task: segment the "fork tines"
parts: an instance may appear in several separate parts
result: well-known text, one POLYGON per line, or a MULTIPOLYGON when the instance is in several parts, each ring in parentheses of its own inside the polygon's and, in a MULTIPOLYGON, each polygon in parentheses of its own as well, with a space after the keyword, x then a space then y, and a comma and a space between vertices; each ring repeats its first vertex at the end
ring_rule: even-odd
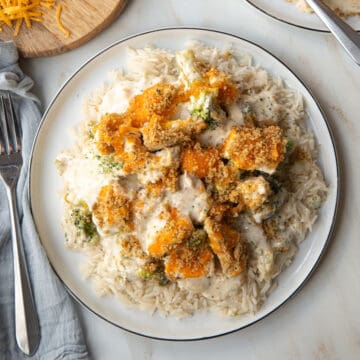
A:
POLYGON ((21 132, 20 125, 17 120, 15 114, 12 100, 10 94, 6 92, 6 95, 2 94, 0 96, 0 104, 1 108, 0 113, 0 151, 1 155, 5 154, 9 155, 12 153, 21 151, 21 132))

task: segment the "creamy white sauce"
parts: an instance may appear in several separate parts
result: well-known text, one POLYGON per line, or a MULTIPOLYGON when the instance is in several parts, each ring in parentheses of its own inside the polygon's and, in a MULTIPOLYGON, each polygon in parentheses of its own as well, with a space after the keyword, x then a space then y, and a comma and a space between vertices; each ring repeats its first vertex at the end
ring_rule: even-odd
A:
POLYGON ((176 162, 180 160, 180 148, 179 146, 175 146, 170 148, 166 148, 155 153, 159 165, 165 167, 169 167, 176 162))
POLYGON ((155 183, 162 178, 163 174, 161 171, 157 170, 147 170, 149 171, 139 173, 138 176, 138 178, 141 183, 141 184, 146 185, 150 183, 155 183))
POLYGON ((155 153, 154 158, 146 164, 145 169, 137 175, 138 179, 141 183, 141 184, 146 185, 150 183, 155 183, 161 179, 164 176, 163 171, 164 170, 171 167, 175 164, 180 161, 180 147, 176 146, 171 148, 166 148, 155 153))
POLYGON ((201 180, 187 173, 185 173, 179 177, 179 190, 174 193, 168 193, 164 201, 169 201, 172 207, 177 208, 182 214, 190 217, 193 222, 198 223, 203 223, 204 221, 210 206, 207 192, 201 180))
POLYGON ((168 220, 164 219, 160 219, 161 212, 166 212, 166 206, 168 203, 165 199, 165 194, 161 194, 156 198, 149 196, 145 188, 138 192, 137 197, 143 204, 141 207, 136 209, 134 221, 135 228, 134 233, 135 237, 139 240, 143 250, 148 254, 148 248, 154 241, 158 232, 162 230, 165 226, 168 220))
POLYGON ((171 120, 175 120, 180 119, 185 120, 191 117, 191 113, 190 112, 188 103, 179 103, 176 107, 174 114, 170 119, 171 120))
POLYGON ((125 138, 124 145, 124 152, 131 154, 131 153, 135 153, 136 151, 136 149, 134 141, 129 141, 129 139, 127 138, 125 138))
POLYGON ((125 189, 125 192, 129 195, 130 193, 133 198, 135 196, 135 192, 141 188, 141 185, 139 181, 138 180, 137 175, 133 174, 125 176, 121 176, 118 180, 119 184, 125 189))
POLYGON ((272 174, 276 171, 276 167, 274 168, 270 168, 266 166, 259 166, 257 170, 267 173, 271 175, 272 174))
POLYGON ((228 118, 219 126, 214 129, 208 129, 201 133, 198 137, 200 143, 205 146, 217 146, 222 144, 229 134, 233 126, 241 126, 245 124, 244 118, 242 113, 238 104, 233 104, 227 108, 229 114, 228 118))
POLYGON ((259 212, 254 212, 252 215, 256 223, 260 224, 263 220, 267 213, 262 211, 257 211, 259 212))
POLYGON ((114 270, 122 276, 128 279, 135 279, 139 271, 139 267, 144 264, 144 260, 136 257, 128 258, 124 258, 117 255, 121 252, 121 242, 122 238, 119 237, 119 233, 114 236, 106 236, 102 237, 102 249, 104 253, 103 256, 103 262, 106 266, 108 272, 109 270, 114 270))
POLYGON ((245 125, 245 122, 243 112, 242 112, 240 107, 239 104, 235 103, 233 103, 227 107, 228 116, 237 126, 245 125))
POLYGON ((257 247, 260 247, 266 249, 270 248, 265 234, 261 226, 257 224, 254 223, 249 216, 239 216, 238 220, 236 225, 238 225, 237 228, 240 232, 243 237, 249 241, 254 243, 257 247))
POLYGON ((148 252, 148 248, 154 241, 156 237, 158 232, 159 232, 165 227, 167 223, 167 219, 160 219, 160 215, 162 211, 166 211, 164 204, 160 204, 153 213, 151 213, 139 223, 136 229, 136 234, 141 244, 144 251, 148 252))
POLYGON ((109 184, 112 180, 111 175, 101 173, 99 170, 98 160, 91 158, 77 157, 79 158, 71 158, 66 161, 66 167, 62 175, 65 183, 67 185, 69 192, 68 196, 70 197, 68 200, 75 204, 81 201, 85 201, 90 209, 96 201, 98 194, 103 186, 109 184))
POLYGON ((136 213, 135 222, 135 235, 141 243, 143 249, 147 252, 149 247, 153 242, 157 233, 163 229, 167 223, 166 219, 160 219, 160 213, 165 210, 167 205, 178 210, 184 216, 188 216, 194 223, 203 223, 209 208, 209 200, 203 184, 200 179, 186 173, 180 176, 179 183, 179 190, 174 193, 167 191, 157 199, 147 197, 147 193, 144 189, 138 193, 138 198, 144 202, 143 208, 139 209, 136 213))
POLYGON ((273 89, 266 89, 256 94, 247 95, 243 97, 243 101, 247 103, 249 107, 249 110, 255 114, 256 122, 259 123, 270 120, 276 122, 280 120, 281 116, 282 107, 277 100, 273 89))
POLYGON ((239 291, 239 284, 241 284, 241 275, 237 275, 239 276, 228 277, 225 282, 223 276, 215 276, 211 278, 210 286, 206 290, 202 292, 202 295, 210 300, 215 301, 220 301, 232 295, 236 295, 239 291))
POLYGON ((208 277, 203 277, 199 278, 194 278, 178 279, 177 283, 180 289, 182 289, 190 291, 194 293, 202 293, 208 289, 210 287, 211 283, 211 279, 208 277))
POLYGON ((255 223, 247 216, 242 216, 238 218, 237 227, 243 237, 249 242, 254 245, 254 249, 258 259, 257 264, 258 269, 263 278, 268 278, 272 273, 274 262, 273 251, 267 239, 262 226, 255 223))
POLYGON ((137 83, 130 81, 124 81, 119 82, 114 82, 111 87, 107 90, 102 98, 102 102, 99 106, 99 116, 103 115, 107 113, 122 113, 126 111, 130 101, 134 96, 139 94, 146 85, 140 81, 137 83))

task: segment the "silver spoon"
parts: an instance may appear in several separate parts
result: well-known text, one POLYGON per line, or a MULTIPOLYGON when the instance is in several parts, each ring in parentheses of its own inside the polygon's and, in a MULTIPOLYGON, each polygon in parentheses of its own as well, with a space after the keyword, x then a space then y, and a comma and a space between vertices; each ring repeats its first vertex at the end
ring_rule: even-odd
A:
POLYGON ((317 15, 325 24, 355 62, 360 66, 360 35, 350 26, 338 16, 326 5, 322 1, 318 0, 306 0, 313 10, 317 15))

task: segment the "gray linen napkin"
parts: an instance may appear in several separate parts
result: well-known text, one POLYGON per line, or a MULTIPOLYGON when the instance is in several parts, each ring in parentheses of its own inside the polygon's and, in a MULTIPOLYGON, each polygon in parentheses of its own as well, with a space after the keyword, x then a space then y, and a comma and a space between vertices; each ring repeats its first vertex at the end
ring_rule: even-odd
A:
MULTIPOLYGON (((18 185, 17 192, 26 257, 40 323, 41 339, 40 346, 31 359, 51 360, 56 359, 87 359, 88 355, 80 324, 71 300, 60 282, 53 272, 38 238, 31 215, 27 188, 28 174, 28 161, 35 133, 41 118, 38 100, 29 91, 33 84, 32 80, 23 74, 18 65, 18 53, 12 42, 0 42, 0 92, 7 90, 14 94, 14 107, 21 121, 23 133, 23 153, 24 161, 23 170, 18 185)), ((0 360, 30 359, 17 349, 14 330, 13 270, 8 207, 4 187, 0 183, 0 360)))

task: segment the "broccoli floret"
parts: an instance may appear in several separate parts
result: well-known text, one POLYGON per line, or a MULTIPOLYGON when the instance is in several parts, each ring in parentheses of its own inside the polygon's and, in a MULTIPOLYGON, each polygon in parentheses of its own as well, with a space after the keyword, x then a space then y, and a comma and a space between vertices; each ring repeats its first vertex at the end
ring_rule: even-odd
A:
POLYGON ((84 207, 77 207, 72 210, 71 216, 74 226, 78 229, 79 235, 83 234, 89 243, 94 244, 98 241, 99 235, 96 227, 92 220, 92 216, 91 212, 84 207))
POLYGON ((138 271, 139 276, 146 280, 152 277, 154 273, 154 272, 149 271, 144 268, 141 268, 139 272, 138 271))
POLYGON ((202 229, 196 229, 192 234, 188 240, 187 243, 190 248, 200 248, 206 241, 208 237, 206 231, 202 229))
POLYGON ((287 139, 286 148, 286 154, 288 154, 292 152, 295 146, 295 144, 293 140, 291 139, 287 139))
POLYGON ((121 170, 123 167, 123 162, 119 161, 116 161, 116 160, 112 155, 104 156, 97 155, 96 157, 99 161, 99 166, 102 172, 103 173, 107 174, 115 172, 121 170))
POLYGON ((190 110, 191 115, 195 117, 200 118, 205 121, 208 126, 208 128, 212 130, 216 128, 219 124, 217 120, 216 120, 211 117, 212 103, 213 98, 215 94, 202 92, 198 98, 191 97, 190 110))
POLYGON ((170 281, 166 276, 164 272, 162 272, 161 274, 160 272, 159 279, 159 285, 162 286, 166 286, 170 281))
POLYGON ((88 135, 90 139, 94 139, 95 137, 93 130, 89 130, 88 133, 88 135))
POLYGON ((160 286, 164 286, 168 284, 169 280, 166 276, 164 270, 164 265, 155 260, 156 261, 151 261, 147 263, 139 269, 138 275, 145 280, 149 280, 149 279, 153 278, 157 279, 160 286))
MULTIPOLYGON (((209 129, 214 130, 220 123, 210 115, 213 110, 213 99, 217 97, 218 93, 218 89, 209 89, 209 92, 201 91, 199 98, 191 97, 190 108, 190 112, 192 116, 204 120, 207 125, 209 129)), ((191 83, 197 80, 202 81, 203 79, 201 74, 196 65, 196 59, 194 54, 192 50, 184 50, 176 53, 176 60, 180 70, 185 80, 185 84, 189 87, 191 83)))

